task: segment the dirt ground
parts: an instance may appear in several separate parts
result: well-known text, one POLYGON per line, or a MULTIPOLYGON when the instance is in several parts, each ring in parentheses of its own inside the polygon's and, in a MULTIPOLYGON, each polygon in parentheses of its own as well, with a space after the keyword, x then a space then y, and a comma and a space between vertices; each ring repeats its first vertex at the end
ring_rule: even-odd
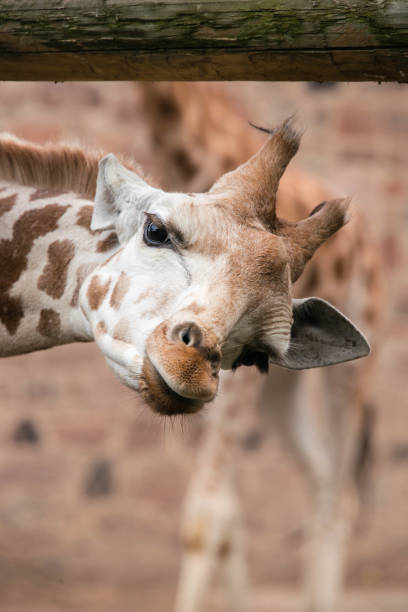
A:
MULTIPOLYGON (((0 363, 0 489, 0 611, 5 612, 167 612, 172 609, 180 560, 178 533, 181 503, 195 458, 189 423, 169 422, 150 413, 132 392, 118 384, 94 345, 74 345, 5 360, 0 363)), ((307 128, 297 163, 320 176, 341 193, 352 193, 368 215, 387 270, 388 318, 376 389, 378 403, 374 489, 369 509, 353 537, 347 575, 347 591, 339 606, 339 612, 363 611, 400 612, 408 610, 408 408, 407 404, 408 342, 408 206, 408 86, 398 85, 354 84, 320 88, 301 83, 224 85, 244 112, 255 123, 275 123, 297 110, 307 128)), ((303 532, 308 509, 305 484, 291 459, 272 432, 256 452, 240 451, 240 484, 246 513, 250 566, 254 595, 254 612, 291 612, 299 609, 299 582, 303 532)), ((154 161, 146 155, 143 144, 146 135, 139 88, 133 83, 68 84, 2 83, 0 87, 0 129, 37 141, 76 139, 87 145, 134 156, 154 175, 154 161)), ((207 610, 222 611, 222 593, 217 585, 211 594, 207 610)))

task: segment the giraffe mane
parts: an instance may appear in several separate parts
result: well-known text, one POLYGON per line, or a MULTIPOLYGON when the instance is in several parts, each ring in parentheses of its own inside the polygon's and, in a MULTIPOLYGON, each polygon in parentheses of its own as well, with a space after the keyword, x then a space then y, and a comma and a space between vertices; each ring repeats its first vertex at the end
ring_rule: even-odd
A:
MULTIPOLYGON (((70 143, 50 143, 43 145, 20 139, 9 133, 1 133, 0 138, 0 180, 15 182, 21 185, 60 191, 71 191, 90 199, 94 199, 98 169, 98 163, 106 154, 102 151, 85 149, 78 145, 70 143)), ((141 174, 139 166, 127 160, 121 160, 127 168, 141 174)))

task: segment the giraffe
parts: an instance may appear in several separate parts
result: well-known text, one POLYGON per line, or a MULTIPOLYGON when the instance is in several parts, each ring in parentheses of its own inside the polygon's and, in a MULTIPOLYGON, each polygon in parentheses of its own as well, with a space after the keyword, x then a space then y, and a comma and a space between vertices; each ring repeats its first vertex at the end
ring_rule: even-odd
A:
MULTIPOLYGON (((313 514, 307 532, 307 542, 304 566, 305 608, 311 612, 332 612, 338 598, 344 570, 347 540, 366 489, 370 461, 373 414, 372 381, 375 371, 375 355, 362 362, 329 369, 297 372, 273 368, 265 380, 252 370, 224 376, 220 394, 210 414, 186 497, 182 525, 183 556, 175 612, 198 612, 203 609, 211 579, 217 568, 223 570, 229 608, 233 612, 244 612, 250 609, 249 586, 245 554, 245 532, 236 485, 236 456, 240 442, 248 429, 248 419, 252 405, 258 408, 253 418, 261 421, 263 429, 273 427, 295 458, 305 475, 313 497, 313 514)), ((146 119, 149 124, 157 172, 167 176, 170 187, 200 189, 212 183, 216 176, 244 160, 259 146, 259 133, 246 131, 242 116, 224 90, 208 84, 144 84, 146 119)), ((293 289, 297 296, 319 294, 354 316, 373 341, 380 334, 383 305, 381 264, 362 219, 355 215, 353 221, 328 241, 311 261, 293 289)), ((278 205, 287 218, 294 220, 307 214, 313 201, 324 200, 329 196, 319 181, 292 167, 278 193, 278 205)))
POLYGON ((348 199, 334 199, 318 205, 312 215, 296 224, 277 217, 274 198, 283 172, 298 148, 300 135, 289 120, 271 132, 262 148, 247 162, 218 179, 207 193, 168 193, 146 182, 136 167, 126 167, 112 154, 104 156, 68 146, 38 146, 6 135, 0 140, 1 232, 0 356, 15 355, 75 341, 95 341, 115 375, 126 385, 139 392, 152 410, 166 415, 195 412, 216 396, 220 370, 252 363, 265 370, 269 361, 295 369, 339 362, 368 355, 369 347, 365 338, 348 319, 322 299, 291 299, 291 287, 316 249, 347 222, 348 199))

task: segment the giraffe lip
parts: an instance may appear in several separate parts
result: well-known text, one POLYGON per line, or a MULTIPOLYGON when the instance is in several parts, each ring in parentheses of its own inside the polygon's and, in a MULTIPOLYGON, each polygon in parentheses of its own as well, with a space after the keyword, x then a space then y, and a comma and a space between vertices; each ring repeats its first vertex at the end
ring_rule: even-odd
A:
POLYGON ((167 383, 155 367, 147 354, 144 359, 142 371, 139 386, 139 390, 144 400, 155 412, 165 415, 190 414, 194 413, 202 408, 204 401, 200 400, 183 397, 173 390, 167 383))

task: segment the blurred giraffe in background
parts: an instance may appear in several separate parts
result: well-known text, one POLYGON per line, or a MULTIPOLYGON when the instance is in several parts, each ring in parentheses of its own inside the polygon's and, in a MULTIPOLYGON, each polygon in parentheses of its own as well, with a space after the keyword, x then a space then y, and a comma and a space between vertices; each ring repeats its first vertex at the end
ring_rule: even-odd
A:
MULTIPOLYGON (((296 297, 315 295, 327 299, 351 316, 366 334, 372 345, 372 356, 360 362, 316 370, 295 372, 272 367, 268 378, 260 378, 253 368, 224 376, 219 396, 212 410, 202 441, 186 500, 182 528, 183 560, 175 610, 179 612, 198 612, 205 609, 206 594, 215 571, 222 568, 231 612, 244 612, 251 609, 244 540, 245 532, 235 481, 235 454, 248 429, 248 420, 256 418, 263 429, 268 422, 292 452, 306 476, 313 497, 313 508, 306 532, 304 568, 305 608, 310 612, 331 612, 335 606, 343 578, 347 540, 365 494, 372 456, 372 433, 374 421, 374 404, 371 390, 383 308, 381 265, 364 220, 355 212, 352 221, 321 248, 319 255, 312 259, 295 288, 296 297)), ((225 91, 218 86, 203 84, 142 84, 155 168, 166 188, 205 191, 218 176, 240 164, 257 150, 262 135, 247 126, 243 116, 225 91)), ((279 208, 287 219, 294 220, 309 214, 315 202, 325 200, 330 195, 318 180, 292 166, 281 183, 278 195, 279 208)))

